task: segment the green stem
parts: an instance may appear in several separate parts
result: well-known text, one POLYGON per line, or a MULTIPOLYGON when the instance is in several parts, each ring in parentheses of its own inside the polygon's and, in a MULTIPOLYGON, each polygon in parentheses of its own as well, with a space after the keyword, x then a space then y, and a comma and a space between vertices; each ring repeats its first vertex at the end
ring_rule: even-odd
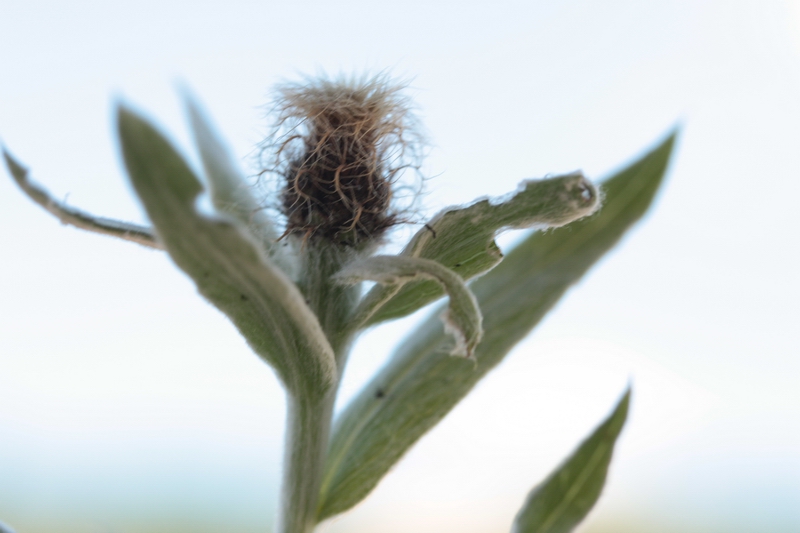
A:
POLYGON ((303 249, 302 262, 303 268, 298 285, 306 298, 308 304, 315 313, 335 353, 339 375, 342 375, 353 336, 352 314, 360 298, 360 286, 343 284, 339 281, 333 281, 333 276, 341 271, 343 267, 358 257, 358 252, 352 248, 323 243, 308 243, 303 249))
MULTIPOLYGON (((311 533, 317 523, 317 507, 333 415, 337 386, 322 394, 318 391, 301 390, 287 395, 287 418, 284 467, 277 533, 311 533)), ((336 356, 339 378, 342 374, 353 339, 352 329, 346 326, 359 297, 359 288, 343 286, 331 279, 353 256, 352 249, 344 249, 322 243, 308 243, 303 249, 303 269, 298 284, 308 304, 317 316, 336 356)))
POLYGON ((311 533, 316 525, 317 505, 324 462, 328 444, 335 393, 333 391, 321 397, 313 397, 307 394, 287 394, 287 419, 283 483, 279 513, 279 522, 275 533, 311 533))

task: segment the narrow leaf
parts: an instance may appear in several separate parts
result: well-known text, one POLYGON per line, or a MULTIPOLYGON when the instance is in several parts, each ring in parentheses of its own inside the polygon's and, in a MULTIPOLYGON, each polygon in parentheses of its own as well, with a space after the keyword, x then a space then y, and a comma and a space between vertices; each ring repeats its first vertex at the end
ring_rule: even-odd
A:
POLYGON ((95 216, 67 205, 54 199, 43 187, 30 180, 28 170, 18 162, 4 149, 3 154, 7 168, 12 175, 16 183, 29 198, 60 220, 63 224, 72 226, 92 232, 111 236, 137 243, 144 246, 157 249, 163 249, 162 245, 158 242, 150 228, 130 223, 95 216))
POLYGON ((247 232, 232 220, 210 218, 197 212, 194 205, 203 188, 192 171, 169 143, 152 126, 129 110, 120 107, 118 117, 118 126, 124 160, 132 183, 157 231, 159 238, 176 264, 196 282, 199 292, 231 319, 256 353, 272 365, 291 392, 323 393, 332 385, 336 374, 333 352, 315 316, 305 303, 299 291, 280 269, 273 266, 247 232))
POLYGON ((626 420, 630 399, 630 391, 626 391, 614 410, 600 426, 543 482, 530 492, 512 527, 512 533, 570 533, 586 516, 598 500, 605 483, 615 444, 626 420))
POLYGON ((196 145, 200 154, 210 191, 212 203, 218 212, 227 214, 235 218, 255 236, 273 261, 286 270, 290 269, 290 259, 285 252, 285 246, 277 244, 279 236, 274 227, 273 221, 268 217, 264 208, 251 194, 251 187, 246 183, 238 166, 233 159, 228 149, 217 135, 215 130, 197 102, 185 90, 185 103, 196 145))
POLYGON ((482 336, 481 322, 482 318, 475 298, 458 275, 435 261, 413 257, 401 256, 372 256, 350 265, 334 276, 343 282, 355 283, 366 280, 397 286, 422 278, 432 279, 442 285, 450 299, 448 309, 442 316, 445 331, 453 335, 456 344, 449 353, 453 355, 471 358, 482 336))
POLYGON ((604 207, 594 216, 575 222, 566 228, 533 234, 512 250, 501 264, 471 285, 483 314, 484 337, 475 352, 476 364, 449 356, 445 348, 446 334, 438 321, 432 318, 422 323, 392 357, 387 365, 342 412, 335 424, 326 470, 320 507, 320 518, 332 516, 350 508, 366 496, 385 474, 416 441, 447 414, 542 318, 574 283, 590 269, 648 209, 663 178, 675 140, 674 134, 641 159, 603 183, 604 207))
MULTIPOLYGON (((446 210, 435 217, 418 232, 403 251, 401 255, 430 259, 442 264, 466 280, 489 270, 501 262, 502 254, 494 241, 496 234, 503 229, 521 229, 535 226, 558 227, 590 214, 599 206, 598 194, 594 186, 579 172, 549 179, 524 181, 514 195, 504 200, 482 200, 464 208, 446 210)), ((430 281, 419 281, 402 286, 376 287, 367 296, 357 314, 356 322, 372 324, 408 315, 443 295, 442 287, 430 281)))

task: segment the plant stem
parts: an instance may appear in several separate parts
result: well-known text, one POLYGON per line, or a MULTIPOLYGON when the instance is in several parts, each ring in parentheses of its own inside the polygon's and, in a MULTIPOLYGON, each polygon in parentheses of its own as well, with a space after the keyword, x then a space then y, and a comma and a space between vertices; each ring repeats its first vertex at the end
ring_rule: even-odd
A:
POLYGON ((329 243, 321 242, 307 245, 303 250, 301 259, 303 267, 298 285, 307 299, 307 303, 315 313, 335 353, 339 375, 342 375, 353 336, 352 313, 360 298, 360 287, 332 281, 332 277, 346 265, 358 257, 358 252, 351 248, 343 247, 329 243))
POLYGON ((331 423, 335 392, 334 390, 322 396, 316 396, 308 394, 287 394, 287 418, 283 482, 279 512, 279 521, 275 533, 311 533, 316 525, 317 503, 331 423))
MULTIPOLYGON (((338 383, 325 392, 304 390, 287 393, 287 417, 284 468, 278 523, 275 533, 311 533, 317 523, 317 506, 325 463, 338 383)), ((302 261, 304 266, 298 284, 306 299, 307 303, 315 313, 336 355, 339 378, 341 378, 353 337, 352 329, 347 327, 348 320, 358 300, 359 287, 348 287, 332 281, 331 277, 341 269, 353 256, 352 251, 327 244, 318 243, 304 247, 302 261)))

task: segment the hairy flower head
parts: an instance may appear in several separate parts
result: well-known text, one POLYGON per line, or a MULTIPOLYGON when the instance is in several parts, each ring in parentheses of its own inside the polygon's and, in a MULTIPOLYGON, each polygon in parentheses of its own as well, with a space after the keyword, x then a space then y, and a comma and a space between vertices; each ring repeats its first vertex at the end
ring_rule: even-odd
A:
POLYGON ((392 204, 393 186, 400 172, 408 168, 418 168, 421 138, 415 127, 416 122, 408 101, 401 93, 404 85, 393 82, 386 75, 372 78, 348 79, 311 79, 279 86, 275 103, 277 119, 273 168, 284 180, 280 201, 287 223, 286 233, 300 236, 304 239, 323 239, 340 245, 357 246, 378 240, 387 229, 401 221, 392 204))

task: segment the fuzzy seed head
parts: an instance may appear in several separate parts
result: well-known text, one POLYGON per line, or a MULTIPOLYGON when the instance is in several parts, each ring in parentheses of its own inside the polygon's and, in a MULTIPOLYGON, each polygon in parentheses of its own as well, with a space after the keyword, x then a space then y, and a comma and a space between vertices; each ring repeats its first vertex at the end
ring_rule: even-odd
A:
POLYGON ((306 239, 323 239, 343 246, 359 246, 379 240, 388 228, 402 221, 392 206, 393 186, 399 173, 408 168, 418 169, 421 139, 415 128, 416 122, 407 99, 399 93, 405 86, 394 83, 384 76, 352 80, 322 78, 279 86, 275 105, 278 119, 275 134, 275 158, 273 168, 284 180, 281 196, 281 208, 287 220, 286 234, 294 234, 306 239))

